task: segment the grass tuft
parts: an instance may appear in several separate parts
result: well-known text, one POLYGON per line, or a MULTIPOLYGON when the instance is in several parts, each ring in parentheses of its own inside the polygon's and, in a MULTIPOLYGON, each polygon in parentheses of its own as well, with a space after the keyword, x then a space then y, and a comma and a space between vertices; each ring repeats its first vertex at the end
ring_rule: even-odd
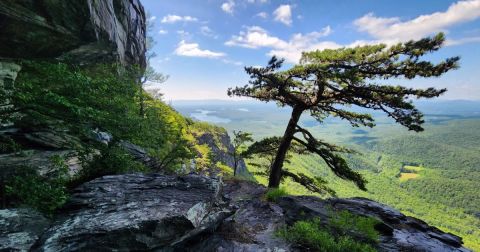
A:
POLYGON ((288 195, 288 194, 285 188, 269 188, 265 195, 266 199, 271 202, 276 202, 278 199, 280 197, 288 195))

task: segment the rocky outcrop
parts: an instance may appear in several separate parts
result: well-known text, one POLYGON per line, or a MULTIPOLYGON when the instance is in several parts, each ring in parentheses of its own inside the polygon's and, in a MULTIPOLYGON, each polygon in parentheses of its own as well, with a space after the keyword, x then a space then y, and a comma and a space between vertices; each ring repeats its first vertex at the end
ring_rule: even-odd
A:
POLYGON ((69 170, 69 174, 72 176, 80 170, 82 163, 76 150, 74 149, 79 149, 82 144, 80 140, 61 130, 45 129, 37 131, 26 131, 16 128, 6 128, 0 131, 0 144, 4 144, 10 140, 15 141, 22 150, 0 154, 0 176, 8 176, 14 174, 16 170, 26 167, 34 167, 39 174, 47 177, 54 167, 54 162, 52 162, 54 158, 61 158, 67 166, 69 170))
POLYGON ((353 198, 345 199, 335 198, 324 200, 311 196, 288 196, 279 199, 278 204, 284 211, 286 222, 290 224, 296 221, 318 217, 323 221, 330 219, 332 214, 338 211, 345 210, 357 215, 372 217, 380 221, 375 227, 380 234, 380 241, 378 245, 378 250, 383 251, 448 251, 465 252, 470 251, 462 246, 463 243, 461 238, 452 234, 444 232, 434 227, 430 226, 421 220, 407 216, 392 208, 377 202, 364 198, 353 198))
POLYGON ((129 251, 141 251, 175 249, 181 251, 193 239, 213 229, 226 217, 231 214, 227 209, 222 207, 221 194, 222 185, 220 181, 196 175, 191 175, 180 177, 173 176, 132 174, 128 175, 106 176, 89 182, 77 188, 58 219, 50 229, 46 232, 35 246, 33 251, 110 251, 114 250, 129 251))
MULTIPOLYGON (((231 154, 228 153, 233 153, 234 149, 229 136, 226 132, 221 134, 217 133, 205 132, 195 137, 199 145, 206 144, 214 154, 215 162, 219 161, 230 167, 234 167, 234 160, 231 154)), ((245 163, 243 159, 240 159, 238 164, 237 171, 238 174, 248 174, 247 168, 245 163)))
POLYGON ((0 6, 0 57, 13 59, 60 58, 67 60, 72 60, 80 64, 87 64, 98 61, 103 62, 110 61, 125 64, 134 64, 145 67, 145 12, 139 0, 88 0, 66 1, 32 0, 1 0, 0 6))
POLYGON ((293 244, 289 244, 274 235, 277 229, 301 220, 319 217, 324 224, 337 212, 345 210, 357 215, 373 217, 380 222, 374 226, 380 234, 380 239, 376 247, 379 251, 448 251, 463 252, 470 251, 462 246, 462 239, 452 234, 446 233, 415 218, 406 216, 396 210, 382 204, 363 198, 338 199, 334 198, 325 200, 310 196, 290 196, 282 197, 275 203, 264 201, 263 196, 266 189, 252 182, 240 181, 228 181, 225 185, 219 180, 197 175, 178 176, 130 174, 124 175, 107 176, 85 183, 76 189, 69 201, 54 219, 53 224, 47 228, 49 222, 38 213, 28 210, 13 209, 0 211, 0 249, 15 250, 50 251, 250 251, 303 251, 293 244))
POLYGON ((34 210, 28 209, 5 209, 0 211, 0 251, 27 251, 36 242, 39 237, 50 225, 50 221, 34 210))
POLYGON ((297 221, 319 217, 322 223, 326 223, 333 215, 339 211, 345 210, 357 215, 373 217, 381 222, 375 226, 380 235, 380 240, 376 247, 380 251, 396 252, 400 251, 443 252, 453 251, 458 252, 465 252, 470 251, 463 247, 461 238, 452 234, 443 232, 418 219, 406 216, 393 208, 365 198, 355 198, 345 199, 333 198, 326 200, 311 196, 290 196, 282 197, 275 203, 267 202, 261 199, 266 189, 252 182, 238 181, 228 181, 224 188, 224 194, 237 209, 235 214, 225 220, 218 230, 206 240, 201 242, 195 247, 195 251, 304 251, 286 243, 274 235, 276 229, 285 225, 290 225, 297 221))

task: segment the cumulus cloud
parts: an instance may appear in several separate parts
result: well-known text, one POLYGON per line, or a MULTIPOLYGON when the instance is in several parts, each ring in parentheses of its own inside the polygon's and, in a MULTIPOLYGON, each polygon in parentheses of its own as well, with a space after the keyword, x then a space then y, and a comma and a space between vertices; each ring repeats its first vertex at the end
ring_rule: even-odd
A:
POLYGON ((169 14, 169 15, 163 17, 161 21, 161 23, 168 23, 172 24, 178 22, 197 22, 198 20, 197 18, 189 16, 183 16, 173 15, 169 14))
POLYGON ((298 33, 293 35, 288 41, 283 40, 277 37, 271 35, 264 29, 258 26, 251 26, 253 27, 248 27, 238 35, 232 36, 233 37, 224 44, 228 46, 236 46, 253 49, 260 48, 268 48, 272 49, 268 53, 269 57, 275 55, 279 57, 284 58, 289 62, 297 64, 301 56, 301 52, 320 49, 335 48, 342 47, 335 42, 327 41, 320 41, 320 38, 327 36, 332 32, 331 28, 329 26, 325 27, 320 31, 313 32, 305 34, 298 33))
POLYGON ((219 52, 215 52, 213 51, 200 49, 199 44, 197 43, 188 43, 184 40, 181 40, 174 52, 176 55, 189 57, 193 57, 214 58, 220 58, 225 56, 225 53, 219 52))
POLYGON ((231 14, 233 14, 234 9, 235 5, 235 2, 232 0, 228 0, 230 1, 225 2, 221 5, 221 9, 225 12, 231 14))
POLYGON ((290 26, 292 23, 292 14, 291 9, 292 9, 290 5, 281 5, 273 12, 274 18, 274 20, 282 23, 288 26, 290 26))
POLYGON ((168 31, 166 30, 160 29, 159 32, 159 34, 163 35, 168 34, 168 31))
POLYGON ((265 19, 269 16, 268 15, 266 12, 259 12, 261 13, 257 13, 255 16, 265 19))
POLYGON ((426 15, 421 15, 413 19, 404 21, 397 17, 376 17, 373 13, 369 13, 362 17, 354 21, 354 25, 358 28, 359 31, 366 32, 376 39, 383 41, 391 41, 395 42, 421 38, 441 31, 445 31, 448 27, 461 23, 471 21, 480 17, 480 0, 466 0, 451 4, 447 10, 443 12, 437 12, 426 15))

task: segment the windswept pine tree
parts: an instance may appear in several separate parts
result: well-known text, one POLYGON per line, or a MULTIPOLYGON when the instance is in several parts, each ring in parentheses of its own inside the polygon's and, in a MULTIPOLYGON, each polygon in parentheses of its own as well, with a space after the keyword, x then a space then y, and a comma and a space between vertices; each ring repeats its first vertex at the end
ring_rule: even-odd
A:
POLYGON ((354 107, 382 111, 409 130, 422 131, 423 115, 412 103, 411 98, 433 98, 445 93, 446 89, 429 88, 425 89, 409 88, 403 86, 389 85, 386 81, 394 78, 413 79, 417 77, 437 77, 453 69, 458 68, 459 57, 452 57, 436 64, 422 59, 422 56, 440 49, 445 40, 444 34, 440 33, 434 37, 388 46, 384 44, 360 46, 359 47, 307 52, 302 53, 300 63, 287 70, 280 70, 283 61, 273 57, 265 68, 245 67, 246 72, 250 75, 250 83, 242 87, 230 88, 228 92, 229 96, 245 96, 268 102, 273 101, 282 107, 288 106, 292 108, 291 116, 271 167, 268 187, 278 188, 281 180, 284 160, 293 140, 304 146, 309 152, 318 154, 338 177, 352 181, 361 189, 365 190, 366 181, 358 172, 351 170, 341 154, 352 151, 316 138, 306 129, 299 125, 300 117, 306 112, 320 122, 331 116, 346 120, 354 127, 364 126, 375 127, 374 119, 370 114, 355 112, 354 107))

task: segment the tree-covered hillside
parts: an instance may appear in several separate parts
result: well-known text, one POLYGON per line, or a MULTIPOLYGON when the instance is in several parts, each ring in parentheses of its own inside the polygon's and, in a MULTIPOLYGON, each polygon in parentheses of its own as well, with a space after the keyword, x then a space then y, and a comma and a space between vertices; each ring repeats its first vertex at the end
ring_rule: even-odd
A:
MULTIPOLYGON (((462 107, 456 107, 455 102, 441 102, 419 105, 425 108, 427 113, 425 131, 421 133, 413 133, 392 124, 388 118, 379 118, 378 127, 371 129, 351 129, 350 126, 340 121, 328 121, 323 124, 314 123, 306 117, 302 125, 318 136, 330 141, 334 141, 359 151, 363 155, 349 155, 347 159, 352 168, 359 170, 368 180, 366 193, 356 189, 351 184, 335 178, 319 158, 307 155, 294 155, 286 168, 292 171, 325 178, 329 182, 328 186, 337 192, 337 196, 344 197, 362 196, 379 201, 392 206, 409 215, 418 217, 446 231, 462 236, 467 246, 475 250, 480 250, 480 243, 478 229, 480 223, 478 206, 480 202, 478 194, 478 182, 480 178, 479 155, 480 120, 474 114, 478 111, 471 107, 469 112, 455 116, 450 114, 457 110, 463 111, 462 107), (412 173, 406 173, 401 170, 406 166, 421 167, 412 173), (409 175, 414 173, 416 178, 404 180, 400 179, 402 173, 409 175), (448 115, 432 112, 445 111, 448 115)), ((175 107, 185 115, 195 115, 195 109, 209 110, 214 116, 231 121, 227 123, 219 123, 230 131, 241 130, 251 132, 257 140, 269 136, 281 134, 283 125, 288 118, 288 111, 278 111, 273 105, 248 102, 235 102, 228 104, 217 102, 180 103, 175 107)), ((303 187, 287 178, 282 185, 290 194, 312 194, 303 187)), ((262 176, 256 176, 256 180, 266 185, 267 179, 262 176)), ((254 166, 248 166, 249 170, 253 173, 260 171, 254 166)), ((247 163, 257 162, 257 160, 247 160, 247 163)))

